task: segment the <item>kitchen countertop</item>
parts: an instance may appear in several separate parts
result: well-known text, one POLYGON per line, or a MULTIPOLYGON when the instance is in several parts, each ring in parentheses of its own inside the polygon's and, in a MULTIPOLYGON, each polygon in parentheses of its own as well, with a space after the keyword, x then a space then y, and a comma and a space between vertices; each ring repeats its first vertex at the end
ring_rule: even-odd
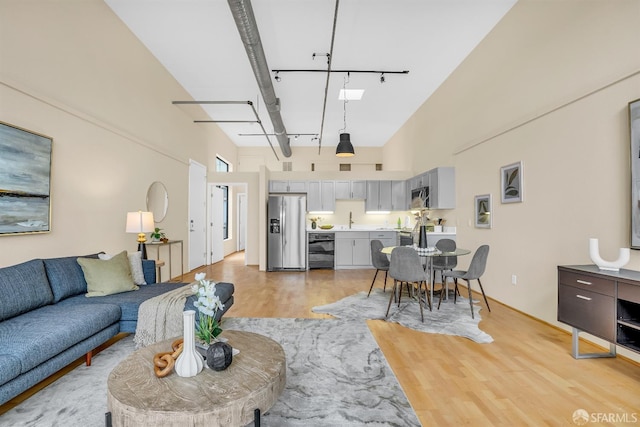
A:
MULTIPOLYGON (((351 229, 346 225, 335 225, 332 229, 324 230, 319 227, 312 229, 311 227, 307 227, 306 232, 323 233, 348 232, 360 231, 373 232, 377 231, 398 232, 412 232, 413 228, 394 228, 381 226, 369 225, 352 225, 351 229)), ((436 232, 426 232, 429 234, 433 234, 437 235, 440 234, 447 235, 456 234, 456 230, 455 227, 447 227, 448 231, 436 232)))

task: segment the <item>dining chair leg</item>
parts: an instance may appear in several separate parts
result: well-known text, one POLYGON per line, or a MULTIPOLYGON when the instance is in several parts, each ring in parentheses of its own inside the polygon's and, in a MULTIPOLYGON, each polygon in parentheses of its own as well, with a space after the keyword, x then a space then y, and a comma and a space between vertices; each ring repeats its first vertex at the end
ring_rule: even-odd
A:
POLYGON ((442 285, 440 291, 439 300, 437 308, 438 310, 440 309, 440 305, 443 299, 443 292, 448 292, 448 291, 445 286, 446 285, 442 285))
MULTIPOLYGON (((373 281, 372 281, 368 295, 368 297, 369 297, 372 290, 379 271, 379 269, 376 269, 376 271, 374 275, 373 281)), ((386 275, 385 277, 385 288, 386 286, 386 275)))
POLYGON ((389 300, 388 307, 386 313, 385 318, 388 318, 388 316, 390 309, 391 303, 395 296, 396 289, 397 285, 397 282, 395 278, 394 281, 394 285, 389 300))
POLYGON ((491 312, 491 310, 489 306, 488 301, 487 299, 481 283, 479 278, 477 279, 482 293, 484 300, 487 306, 489 312, 491 312))
MULTIPOLYGON (((424 323, 424 316, 422 300, 421 291, 423 282, 419 282, 418 285, 418 297, 420 310, 421 318, 422 323, 424 323)), ((426 294, 426 289, 425 292, 426 294)))
POLYGON ((388 270, 385 270, 385 276, 384 283, 383 292, 386 292, 386 286, 387 280, 388 270))
POLYGON ((454 303, 455 305, 457 300, 456 296, 461 294, 460 293, 458 287, 457 278, 454 277, 454 303))
POLYGON ((470 306, 471 311, 472 319, 474 319, 474 311, 472 294, 471 289, 470 281, 467 280, 468 293, 470 306))

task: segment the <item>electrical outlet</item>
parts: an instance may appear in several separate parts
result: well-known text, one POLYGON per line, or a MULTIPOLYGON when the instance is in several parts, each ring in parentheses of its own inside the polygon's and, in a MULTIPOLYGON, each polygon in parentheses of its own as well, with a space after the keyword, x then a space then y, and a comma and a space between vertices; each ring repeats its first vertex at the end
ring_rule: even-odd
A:
POLYGON ((512 285, 516 285, 517 283, 517 276, 514 274, 513 274, 511 279, 512 285))

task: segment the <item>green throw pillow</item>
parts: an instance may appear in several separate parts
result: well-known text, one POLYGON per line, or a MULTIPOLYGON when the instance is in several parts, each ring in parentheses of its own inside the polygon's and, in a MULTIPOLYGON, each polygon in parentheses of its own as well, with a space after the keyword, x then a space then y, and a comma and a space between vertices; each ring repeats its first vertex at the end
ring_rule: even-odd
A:
POLYGON ((86 297, 104 296, 139 289, 133 280, 126 251, 124 251, 107 260, 83 258, 78 258, 77 261, 82 268, 87 285, 87 290, 86 297))

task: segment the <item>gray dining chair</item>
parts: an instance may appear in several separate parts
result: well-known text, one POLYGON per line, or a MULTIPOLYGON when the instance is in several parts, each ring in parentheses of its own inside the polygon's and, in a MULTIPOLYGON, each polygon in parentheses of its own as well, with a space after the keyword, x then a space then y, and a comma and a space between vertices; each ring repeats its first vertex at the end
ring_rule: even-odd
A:
POLYGON ((376 271, 372 282, 370 288, 368 295, 369 296, 372 290, 379 271, 384 271, 385 273, 383 292, 387 290, 386 289, 387 277, 390 263, 389 259, 387 255, 382 253, 383 245, 380 240, 371 240, 370 244, 371 248, 371 255, 372 263, 376 271))
MULTIPOLYGON (((438 271, 440 274, 442 286, 445 287, 448 293, 448 287, 445 278, 442 274, 445 271, 453 270, 457 265, 457 256, 438 256, 431 258, 433 275, 432 276, 432 283, 435 284, 436 274, 438 271)), ((435 247, 441 252, 445 253, 455 251, 457 246, 455 241, 451 239, 445 238, 437 241, 435 247)))
POLYGON ((392 250, 389 270, 389 274, 394 280, 394 284, 392 294, 390 297, 386 315, 388 317, 392 301, 398 290, 398 306, 401 304, 402 284, 406 282, 408 292, 411 293, 409 286, 409 282, 417 285, 421 317, 422 323, 424 320, 422 290, 423 284, 425 289, 424 293, 430 310, 432 309, 431 301, 428 289, 428 276, 424 269, 421 261, 415 249, 411 247, 397 247, 392 250), (398 283, 400 284, 399 290, 398 283))
MULTIPOLYGON (((480 280, 480 277, 484 274, 486 266, 489 250, 489 245, 482 245, 475 252, 467 271, 457 270, 443 272, 443 277, 453 277, 455 285, 454 294, 454 304, 456 300, 456 293, 458 290, 458 284, 457 280, 460 279, 467 281, 468 292, 472 318, 474 318, 473 301, 471 290, 471 280, 477 280, 485 302, 490 313, 491 310, 480 280)), ((442 289, 438 307, 439 308, 442 298, 442 289)))

